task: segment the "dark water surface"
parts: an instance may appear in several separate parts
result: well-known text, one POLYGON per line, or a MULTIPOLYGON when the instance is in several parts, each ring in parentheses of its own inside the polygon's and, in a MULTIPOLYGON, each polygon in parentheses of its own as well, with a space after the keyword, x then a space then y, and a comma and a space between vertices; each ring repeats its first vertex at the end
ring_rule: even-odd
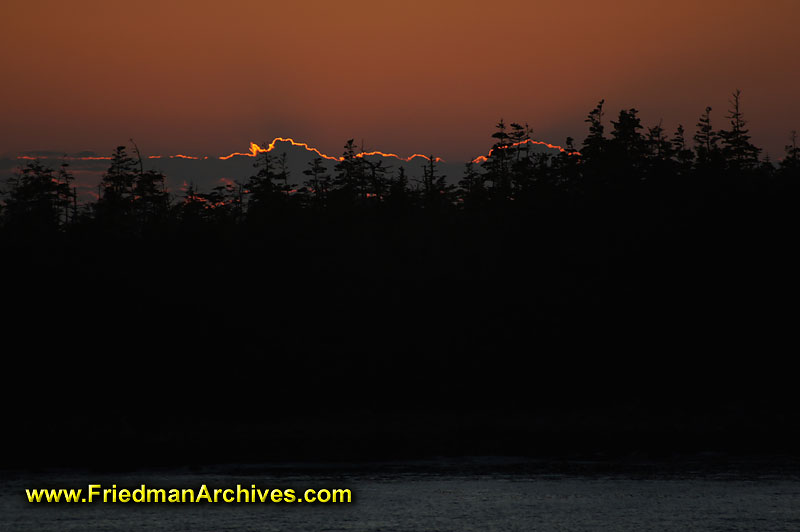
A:
POLYGON ((472 459, 464 461, 374 464, 367 467, 340 466, 222 466, 200 470, 174 469, 127 473, 56 471, 25 473, 9 471, 0 473, 0 530, 12 531, 161 530, 202 531, 254 530, 275 531, 415 531, 646 530, 760 530, 789 531, 800 530, 800 476, 774 467, 768 471, 750 468, 719 471, 668 470, 650 466, 613 471, 576 463, 560 470, 492 459, 472 459), (85 488, 90 483, 134 489, 144 483, 149 487, 179 488, 226 487, 293 488, 300 492, 308 488, 351 488, 354 500, 349 504, 205 504, 28 504, 24 489, 42 487, 85 488))

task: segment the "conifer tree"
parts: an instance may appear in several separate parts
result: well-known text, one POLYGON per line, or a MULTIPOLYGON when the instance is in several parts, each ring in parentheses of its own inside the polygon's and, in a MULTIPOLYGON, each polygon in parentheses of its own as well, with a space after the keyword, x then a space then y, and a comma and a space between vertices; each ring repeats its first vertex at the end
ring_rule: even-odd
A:
POLYGON ((140 174, 140 169, 136 160, 129 156, 125 146, 118 146, 112 155, 111 163, 108 169, 103 175, 100 185, 100 196, 95 205, 96 217, 109 227, 119 228, 130 227, 132 220, 134 195, 134 188, 137 178, 140 174))
POLYGON ((581 150, 582 156, 589 161, 600 158, 605 153, 607 140, 604 136, 603 113, 604 99, 601 99, 595 108, 589 114, 585 120, 589 124, 589 134, 584 141, 581 150))
POLYGON ((693 138, 695 145, 695 151, 697 155, 697 163, 698 167, 705 168, 715 165, 719 157, 719 149, 718 145, 719 139, 719 135, 713 128, 710 114, 712 110, 711 106, 707 106, 704 113, 700 117, 696 126, 698 128, 693 138))
POLYGON ((637 109, 632 108, 627 110, 621 110, 617 121, 612 121, 613 128, 611 133, 612 137, 608 143, 608 155, 611 166, 605 170, 610 175, 617 175, 617 184, 626 186, 633 185, 645 177, 646 169, 646 156, 645 139, 640 131, 643 127, 639 118, 637 109))
POLYGON ((647 133, 645 141, 645 150, 647 162, 646 172, 653 177, 666 177, 674 171, 672 158, 673 147, 670 141, 667 137, 661 121, 657 125, 647 128, 647 133))
POLYGON ((533 132, 527 123, 523 125, 516 123, 511 123, 512 130, 509 137, 514 154, 511 163, 511 175, 512 187, 516 193, 530 188, 532 180, 533 166, 533 162, 531 158, 530 142, 533 132))
POLYGON ((790 179, 800 179, 800 146, 798 146, 798 137, 797 132, 793 130, 790 135, 790 143, 785 146, 785 156, 781 161, 779 167, 781 174, 790 179))
POLYGON ((554 169, 558 174, 558 185, 563 188, 568 189, 577 185, 580 174, 580 157, 576 155, 577 151, 574 145, 574 139, 568 136, 565 141, 564 151, 559 153, 554 160, 554 169))
POLYGON ((141 223, 147 224, 159 220, 164 220, 167 214, 169 207, 169 196, 166 190, 166 178, 164 174, 158 171, 152 170, 147 170, 138 176, 135 180, 133 190, 135 201, 134 205, 136 213, 141 223))
POLYGON ((644 129, 639 118, 637 109, 632 108, 628 110, 621 110, 617 121, 612 121, 613 126, 611 143, 615 150, 615 154, 623 157, 630 162, 637 163, 644 152, 645 143, 644 138, 639 130, 644 129))
POLYGON ((178 210, 180 221, 187 225, 193 225, 207 221, 208 199, 205 194, 199 193, 194 183, 188 183, 185 187, 183 199, 179 206, 178 210))
POLYGON ((672 155, 672 143, 667 139, 665 130, 662 126, 662 122, 660 122, 656 125, 648 128, 646 143, 647 147, 647 153, 650 158, 661 161, 669 159, 672 155))
POLYGON ((460 203, 467 207, 479 204, 483 204, 487 198, 487 194, 484 177, 477 169, 474 162, 471 161, 466 163, 462 179, 458 183, 459 188, 458 192, 458 196, 460 203))
POLYGON ((730 120, 730 129, 719 131, 722 147, 722 153, 728 166, 736 170, 754 169, 759 163, 758 157, 761 150, 750 142, 750 136, 741 109, 741 90, 736 90, 732 95, 730 102, 729 114, 725 116, 730 120))
POLYGON ((62 225, 67 225, 77 220, 77 188, 71 184, 76 180, 68 169, 69 165, 67 162, 61 164, 58 174, 58 201, 61 211, 63 212, 62 225))
POLYGON ((293 188, 290 185, 289 180, 291 173, 288 163, 287 152, 282 152, 277 159, 277 166, 276 179, 282 182, 278 187, 280 191, 284 196, 289 194, 293 188))
POLYGON ((313 205, 318 208, 323 208, 326 204, 330 186, 330 177, 323 163, 323 158, 317 157, 308 163, 309 168, 302 173, 310 178, 303 184, 310 190, 313 197, 313 205))
POLYGON ((3 192, 5 199, 5 207, 3 212, 4 226, 28 233, 45 233, 57 231, 61 225, 61 214, 64 208, 64 199, 70 197, 70 191, 68 185, 57 178, 53 169, 35 160, 29 162, 6 181, 7 188, 3 192))
POLYGON ((511 131, 508 136, 509 138, 509 142, 514 148, 514 156, 515 162, 518 162, 525 158, 529 157, 530 153, 530 144, 528 141, 531 139, 533 132, 527 123, 523 125, 516 123, 511 123, 511 131))
POLYGON ((483 165, 484 172, 486 179, 492 183, 492 188, 491 193, 497 199, 507 199, 511 193, 511 176, 510 169, 512 158, 509 148, 511 144, 510 136, 506 130, 506 126, 502 117, 496 125, 496 131, 490 136, 497 140, 492 147, 489 155, 483 165))
POLYGON ((426 164, 422 166, 423 171, 422 190, 424 207, 432 209, 439 209, 445 206, 449 201, 449 193, 451 188, 446 181, 446 176, 438 174, 437 161, 436 157, 430 155, 426 164))
POLYGON ((333 181, 337 196, 342 198, 347 203, 355 203, 360 195, 364 179, 363 159, 357 155, 355 144, 353 139, 349 139, 345 144, 344 151, 339 162, 335 165, 336 173, 333 181))
POLYGON ((405 210, 411 205, 411 197, 409 191, 409 181, 406 175, 404 166, 400 166, 396 175, 389 178, 388 187, 388 194, 387 203, 393 210, 405 210))
POLYGON ((683 175, 688 174, 691 170, 694 157, 694 152, 688 148, 685 137, 685 131, 682 125, 679 124, 671 141, 672 147, 672 153, 677 165, 678 172, 683 175))
POLYGON ((386 176, 392 167, 383 165, 383 161, 380 160, 374 163, 362 158, 363 164, 366 170, 365 174, 366 182, 366 194, 367 198, 373 199, 377 202, 381 202, 386 193, 387 187, 386 176))
POLYGON ((252 219, 261 218, 268 213, 275 210, 283 199, 280 186, 276 181, 280 178, 275 169, 275 162, 268 151, 262 151, 253 165, 257 170, 256 174, 249 177, 244 188, 247 192, 247 216, 252 219))

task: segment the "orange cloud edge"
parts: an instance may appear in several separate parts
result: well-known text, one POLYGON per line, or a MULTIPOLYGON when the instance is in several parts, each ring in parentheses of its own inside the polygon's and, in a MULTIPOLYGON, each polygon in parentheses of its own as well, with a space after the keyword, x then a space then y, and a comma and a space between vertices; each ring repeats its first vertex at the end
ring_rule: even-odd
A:
MULTIPOLYGON (((228 155, 216 157, 220 160, 227 160, 238 156, 255 157, 261 153, 268 153, 274 150, 279 142, 288 143, 293 146, 302 148, 324 159, 338 162, 344 160, 342 156, 333 156, 322 153, 319 149, 311 146, 307 143, 295 141, 291 138, 277 137, 263 148, 254 142, 250 142, 250 150, 246 152, 235 152, 228 155)), ((417 153, 407 157, 403 157, 397 154, 378 151, 356 153, 356 157, 378 156, 398 159, 402 161, 409 162, 415 158, 421 158, 429 161, 432 157, 417 153)), ((526 144, 539 145, 571 155, 581 155, 576 151, 570 151, 560 146, 542 141, 530 139, 514 143, 503 148, 516 147, 526 144)), ((175 158, 195 160, 207 160, 208 156, 202 157, 176 154, 167 156, 157 155, 151 155, 147 159, 175 158)), ((72 157, 66 156, 62 159, 71 160, 110 160, 111 157, 94 156, 90 157, 72 157)), ((488 154, 479 156, 470 162, 474 163, 483 163, 493 154, 494 148, 488 154)), ((17 156, 18 160, 35 160, 43 157, 27 156, 17 156)), ((445 162, 440 157, 434 157, 435 162, 445 162)))

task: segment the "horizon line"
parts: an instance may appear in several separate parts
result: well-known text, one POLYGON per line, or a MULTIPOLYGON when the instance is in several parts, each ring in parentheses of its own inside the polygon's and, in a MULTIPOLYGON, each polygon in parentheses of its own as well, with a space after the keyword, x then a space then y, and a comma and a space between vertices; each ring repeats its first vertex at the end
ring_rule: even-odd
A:
MULTIPOLYGON (((299 142, 289 137, 276 137, 263 148, 251 140, 249 152, 234 152, 227 155, 214 157, 208 156, 194 156, 182 154, 166 155, 151 155, 143 158, 150 160, 164 159, 211 160, 228 160, 235 157, 255 157, 262 153, 268 153, 274 150, 279 142, 288 143, 293 146, 300 147, 309 152, 314 153, 320 158, 337 162, 343 161, 345 156, 330 156, 305 142, 299 142)), ((443 158, 417 153, 404 157, 394 153, 376 150, 374 151, 361 151, 354 156, 360 158, 371 156, 376 156, 388 158, 394 158, 407 163, 418 157, 429 161, 433 158, 435 163, 446 162, 443 158)), ((70 156, 66 154, 62 156, 40 156, 24 155, 16 156, 17 160, 59 159, 64 160, 94 161, 111 160, 112 156, 70 156)), ((582 155, 576 150, 568 150, 558 145, 532 139, 528 139, 504 146, 499 149, 512 148, 527 144, 540 145, 570 155, 582 155)), ((489 160, 496 148, 492 148, 486 155, 481 155, 469 161, 474 164, 479 164, 489 160)))

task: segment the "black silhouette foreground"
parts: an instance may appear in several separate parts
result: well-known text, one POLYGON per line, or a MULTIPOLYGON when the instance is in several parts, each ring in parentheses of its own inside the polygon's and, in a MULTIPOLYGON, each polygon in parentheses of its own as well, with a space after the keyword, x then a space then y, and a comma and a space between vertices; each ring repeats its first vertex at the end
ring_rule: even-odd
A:
POLYGON ((556 155, 531 153, 527 125, 498 123, 491 155, 483 164, 469 164, 456 187, 429 161, 420 181, 357 156, 351 140, 333 172, 314 160, 298 184, 284 161, 262 154, 251 177, 204 193, 190 187, 177 199, 165 189, 165 175, 144 169, 136 149, 117 148, 94 203, 79 205, 68 166, 55 170, 32 161, 5 184, 1 217, 4 467, 66 465, 103 467, 248 461, 361 459, 447 455, 620 456, 638 452, 664 457, 709 450, 751 454, 797 454, 798 430, 796 379, 798 270, 796 229, 800 155, 794 134, 778 164, 764 159, 750 140, 735 93, 724 129, 716 130, 706 109, 691 140, 681 126, 671 137, 659 126, 642 128, 635 108, 621 111, 606 135, 602 102, 588 115, 589 133, 579 152, 568 138, 566 151, 556 155))

